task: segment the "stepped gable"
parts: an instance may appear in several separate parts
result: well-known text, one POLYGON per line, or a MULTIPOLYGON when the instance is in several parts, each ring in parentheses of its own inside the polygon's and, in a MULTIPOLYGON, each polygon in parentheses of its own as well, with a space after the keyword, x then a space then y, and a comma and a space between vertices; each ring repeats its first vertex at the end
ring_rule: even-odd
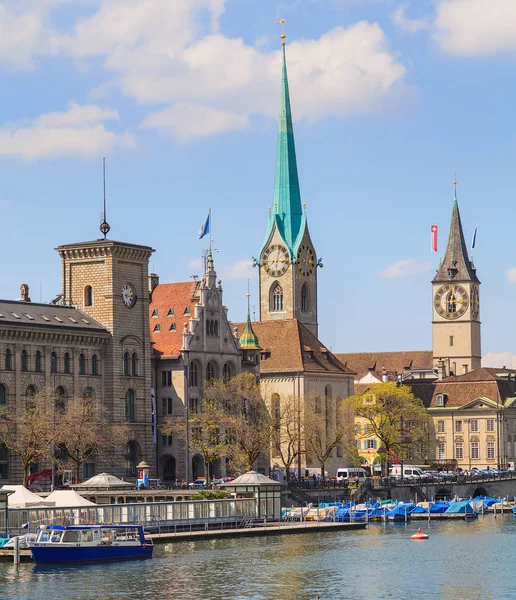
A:
MULTIPOLYGON (((345 367, 334 354, 329 351, 305 326, 296 319, 285 320, 253 322, 252 327, 260 342, 262 358, 260 365, 260 373, 290 372, 295 371, 346 374, 354 374, 350 369, 345 367)), ((246 323, 234 323, 240 332, 244 329, 246 323)))
POLYGON ((381 381, 384 367, 390 380, 396 380, 396 375, 403 373, 409 370, 420 369, 433 369, 433 359, 432 350, 427 351, 374 352, 354 353, 337 353, 336 356, 339 361, 348 368, 357 373, 357 380, 370 373, 376 377, 381 381))
POLYGON ((179 358, 183 343, 183 332, 184 326, 194 314, 194 308, 199 300, 198 292, 200 285, 200 281, 194 282, 186 282, 159 284, 153 289, 149 310, 150 337, 154 352, 172 358, 179 358))

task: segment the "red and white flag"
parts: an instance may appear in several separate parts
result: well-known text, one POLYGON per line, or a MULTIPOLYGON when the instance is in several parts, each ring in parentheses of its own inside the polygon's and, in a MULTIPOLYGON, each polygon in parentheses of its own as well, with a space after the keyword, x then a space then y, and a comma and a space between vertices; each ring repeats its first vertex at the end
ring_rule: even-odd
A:
POLYGON ((438 225, 432 225, 431 228, 431 249, 433 252, 437 252, 438 229, 438 225))

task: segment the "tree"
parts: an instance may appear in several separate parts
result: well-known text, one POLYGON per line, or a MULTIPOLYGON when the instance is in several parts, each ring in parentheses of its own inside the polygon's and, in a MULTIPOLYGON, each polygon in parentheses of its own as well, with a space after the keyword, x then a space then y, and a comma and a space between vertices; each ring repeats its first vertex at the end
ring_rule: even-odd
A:
POLYGON ((0 406, 0 442, 3 442, 8 450, 18 456, 23 468, 23 485, 27 487, 27 483, 30 467, 42 460, 52 459, 56 436, 54 427, 55 405, 58 399, 53 392, 43 391, 27 398, 26 406, 0 406))
POLYGON ((223 406, 227 415, 226 436, 228 444, 228 457, 230 464, 234 467, 241 467, 246 470, 251 470, 260 456, 269 454, 271 421, 268 410, 262 397, 260 387, 251 373, 243 372, 228 380, 221 379, 215 382, 206 389, 205 396, 223 406))
POLYGON ((56 436, 57 448, 61 451, 56 453, 56 458, 60 471, 71 467, 76 481, 80 481, 82 465, 92 459, 109 461, 112 457, 119 456, 127 438, 127 425, 110 423, 100 400, 90 397, 82 398, 74 397, 66 402, 66 406, 56 414, 56 436))
POLYGON ((305 403, 304 426, 304 433, 307 455, 321 466, 321 479, 325 479, 325 465, 333 450, 339 447, 349 454, 356 450, 353 434, 354 425, 352 413, 340 397, 327 403, 323 410, 319 396, 310 396, 305 403), (332 408, 336 411, 334 416, 332 408))
POLYGON ((295 400, 290 396, 283 401, 278 394, 272 394, 270 402, 272 457, 279 458, 281 464, 285 469, 286 480, 290 481, 290 472, 295 461, 303 452, 301 442, 301 429, 300 416, 295 408, 295 400))
POLYGON ((387 382, 372 385, 363 395, 350 397, 348 401, 356 416, 364 419, 368 426, 368 433, 360 436, 376 437, 380 444, 383 470, 386 475, 389 458, 394 453, 399 459, 428 460, 429 428, 432 421, 420 399, 416 398, 408 386, 399 385, 395 382, 387 382))

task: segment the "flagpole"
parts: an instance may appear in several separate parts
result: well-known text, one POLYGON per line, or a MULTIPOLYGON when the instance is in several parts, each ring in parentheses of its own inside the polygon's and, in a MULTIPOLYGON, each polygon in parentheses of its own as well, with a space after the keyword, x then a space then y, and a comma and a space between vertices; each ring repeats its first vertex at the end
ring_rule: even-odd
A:
POLYGON ((212 252, 212 224, 211 211, 211 207, 209 210, 209 227, 210 243, 210 247, 209 245, 210 251, 210 255, 212 252))

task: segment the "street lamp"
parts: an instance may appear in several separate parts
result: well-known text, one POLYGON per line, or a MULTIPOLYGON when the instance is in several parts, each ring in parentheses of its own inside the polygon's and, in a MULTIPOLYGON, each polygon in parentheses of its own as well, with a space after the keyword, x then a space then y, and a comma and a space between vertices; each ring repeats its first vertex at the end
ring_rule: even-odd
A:
MULTIPOLYGON (((55 431, 55 401, 56 379, 56 372, 57 368, 56 361, 56 355, 53 351, 51 354, 50 367, 51 372, 53 375, 53 391, 52 402, 53 436, 55 431)), ((52 446, 52 454, 51 477, 51 492, 55 491, 54 490, 55 484, 55 443, 53 439, 52 446)))

